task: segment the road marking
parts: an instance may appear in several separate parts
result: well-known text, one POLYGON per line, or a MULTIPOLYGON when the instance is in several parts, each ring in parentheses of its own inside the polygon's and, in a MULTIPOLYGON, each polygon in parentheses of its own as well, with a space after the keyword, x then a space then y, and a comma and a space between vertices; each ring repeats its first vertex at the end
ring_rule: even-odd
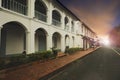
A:
POLYGON ((120 53, 116 50, 112 48, 111 49, 120 56, 120 53))

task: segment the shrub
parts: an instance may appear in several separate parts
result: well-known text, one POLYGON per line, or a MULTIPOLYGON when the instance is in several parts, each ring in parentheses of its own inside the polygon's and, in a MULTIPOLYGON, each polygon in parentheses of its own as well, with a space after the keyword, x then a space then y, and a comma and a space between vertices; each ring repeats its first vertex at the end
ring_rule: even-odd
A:
POLYGON ((2 69, 10 67, 17 66, 21 64, 23 64, 34 61, 48 59, 55 57, 54 56, 52 53, 52 51, 41 51, 33 53, 29 54, 24 55, 26 54, 16 54, 8 55, 4 57, 0 57, 0 69, 2 69))
POLYGON ((5 60, 7 60, 3 57, 0 57, 0 69, 4 68, 5 66, 5 60))
POLYGON ((45 51, 41 53, 44 54, 43 57, 44 59, 48 59, 52 57, 52 52, 50 51, 45 51))
POLYGON ((70 48, 65 50, 65 53, 67 53, 71 54, 76 52, 79 51, 84 50, 81 48, 75 47, 77 48, 70 48))
POLYGON ((56 58, 58 54, 59 51, 60 53, 61 49, 55 49, 54 48, 53 53, 54 58, 56 58))
POLYGON ((27 54, 27 55, 29 62, 39 60, 40 59, 40 55, 36 53, 30 53, 32 54, 27 54))
POLYGON ((46 59, 50 58, 52 56, 52 52, 50 51, 38 51, 40 52, 36 52, 31 54, 26 55, 28 56, 30 61, 33 61, 46 59))
POLYGON ((0 70, 2 68, 6 68, 19 65, 27 62, 26 56, 22 54, 11 54, 13 55, 8 55, 4 57, 0 57, 0 70))

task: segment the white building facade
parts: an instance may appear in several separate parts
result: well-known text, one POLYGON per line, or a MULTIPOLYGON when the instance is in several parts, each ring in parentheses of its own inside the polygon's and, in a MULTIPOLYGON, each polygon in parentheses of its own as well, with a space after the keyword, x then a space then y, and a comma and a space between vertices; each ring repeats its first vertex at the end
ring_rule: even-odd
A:
POLYGON ((92 30, 84 23, 82 23, 82 30, 81 28, 82 32, 83 46, 84 51, 85 50, 90 48, 94 45, 92 44, 94 43, 97 36, 97 34, 92 30))
POLYGON ((81 30, 82 26, 82 24, 78 18, 62 5, 58 1, 54 0, 0 0, 0 55, 18 54, 24 52, 22 51, 26 51, 27 53, 27 54, 36 52, 37 51, 51 50, 52 47, 54 47, 58 49, 61 49, 61 51, 64 51, 66 46, 73 47, 83 47, 83 40, 81 36, 82 32, 81 30))

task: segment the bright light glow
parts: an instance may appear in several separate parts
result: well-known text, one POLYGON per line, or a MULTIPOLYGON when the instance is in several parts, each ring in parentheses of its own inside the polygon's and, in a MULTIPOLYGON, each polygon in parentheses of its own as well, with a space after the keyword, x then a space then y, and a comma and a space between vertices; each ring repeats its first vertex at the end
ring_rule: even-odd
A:
POLYGON ((106 40, 103 40, 103 42, 105 45, 109 45, 110 44, 108 39, 104 39, 106 40))
POLYGON ((106 46, 109 46, 110 44, 109 38, 107 37, 102 37, 101 39, 101 43, 106 46))

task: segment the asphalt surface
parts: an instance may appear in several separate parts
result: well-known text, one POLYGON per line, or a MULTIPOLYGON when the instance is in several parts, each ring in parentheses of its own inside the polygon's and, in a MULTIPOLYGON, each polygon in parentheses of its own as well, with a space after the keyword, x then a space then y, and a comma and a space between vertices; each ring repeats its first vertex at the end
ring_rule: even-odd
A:
POLYGON ((101 48, 100 48, 96 50, 90 54, 86 56, 75 61, 68 66, 66 67, 62 70, 55 74, 50 77, 46 80, 120 80, 120 49, 118 48, 103 47, 101 48))

